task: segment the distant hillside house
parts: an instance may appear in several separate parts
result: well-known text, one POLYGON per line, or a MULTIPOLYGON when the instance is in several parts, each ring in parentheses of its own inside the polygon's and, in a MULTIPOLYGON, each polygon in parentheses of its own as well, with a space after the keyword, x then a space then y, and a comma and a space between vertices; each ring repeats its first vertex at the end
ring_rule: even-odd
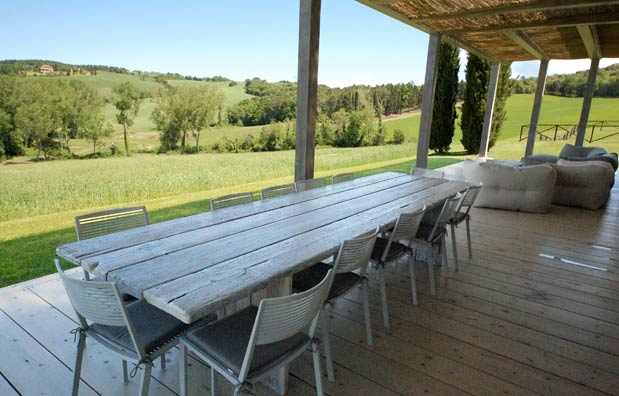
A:
POLYGON ((40 66, 39 72, 42 74, 52 74, 54 73, 54 69, 53 66, 46 64, 44 64, 40 66))

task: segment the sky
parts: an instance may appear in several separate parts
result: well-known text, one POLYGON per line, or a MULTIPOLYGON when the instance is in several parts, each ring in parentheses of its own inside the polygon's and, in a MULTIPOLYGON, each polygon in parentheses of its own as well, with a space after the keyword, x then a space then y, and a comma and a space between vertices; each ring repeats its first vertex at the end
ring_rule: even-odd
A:
MULTIPOLYGON (((205 76, 222 75, 235 80, 258 77, 271 81, 296 80, 297 68, 298 0, 170 0, 130 1, 110 0, 102 1, 70 0, 1 0, 0 5, 0 59, 46 59, 75 64, 97 64, 119 66, 134 70, 176 72, 185 75, 205 76)), ((332 86, 411 82, 423 83, 428 35, 352 0, 322 0, 319 82, 332 86)), ((567 61, 552 60, 548 73, 567 73, 588 68, 589 60, 567 61)), ((535 76, 539 62, 520 62, 513 64, 513 75, 535 76)), ((602 67, 619 61, 619 59, 602 59, 602 67)), ((461 79, 464 75, 465 56, 461 53, 461 79)))

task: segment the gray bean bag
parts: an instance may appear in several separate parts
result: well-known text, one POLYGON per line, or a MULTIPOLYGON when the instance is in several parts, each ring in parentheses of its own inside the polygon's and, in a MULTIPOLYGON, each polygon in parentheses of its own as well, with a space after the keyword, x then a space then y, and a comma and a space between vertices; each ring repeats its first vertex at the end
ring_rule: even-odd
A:
POLYGON ((602 161, 577 161, 559 160, 554 166, 557 172, 557 179, 554 192, 553 203, 559 205, 579 207, 593 210, 598 209, 605 205, 609 198, 611 189, 614 182, 614 169, 608 162, 602 161))
POLYGON ((605 149, 598 147, 580 147, 569 144, 565 144, 559 155, 559 159, 574 161, 604 161, 609 163, 616 172, 619 164, 618 158, 616 153, 608 153, 605 149))
POLYGON ((552 166, 547 164, 528 166, 516 166, 490 161, 479 165, 478 173, 479 179, 483 186, 476 202, 476 207, 484 207, 538 213, 544 213, 550 211, 556 178, 556 172, 552 166))

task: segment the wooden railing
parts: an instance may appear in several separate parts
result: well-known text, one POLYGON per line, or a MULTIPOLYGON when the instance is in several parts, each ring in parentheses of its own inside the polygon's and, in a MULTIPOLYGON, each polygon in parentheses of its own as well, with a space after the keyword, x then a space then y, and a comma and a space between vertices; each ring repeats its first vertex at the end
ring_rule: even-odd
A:
MULTIPOLYGON (((538 124, 536 133, 540 141, 548 141, 567 140, 575 136, 578 124, 564 124, 558 123, 556 124, 538 124)), ((587 141, 590 143, 608 138, 612 136, 619 135, 619 120, 592 120, 586 125, 590 132, 587 141), (600 137, 598 134, 605 133, 600 137), (594 135, 598 133, 597 137, 594 135)), ((527 140, 528 136, 529 124, 521 125, 519 141, 527 140)))

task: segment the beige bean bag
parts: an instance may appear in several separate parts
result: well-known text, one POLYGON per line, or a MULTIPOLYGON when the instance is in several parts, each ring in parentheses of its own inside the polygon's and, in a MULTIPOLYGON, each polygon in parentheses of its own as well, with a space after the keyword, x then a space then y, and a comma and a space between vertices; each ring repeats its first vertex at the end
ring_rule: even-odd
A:
POLYGON ((605 205, 609 198, 611 189, 614 182, 614 169, 609 163, 601 161, 581 161, 559 160, 554 166, 557 172, 557 178, 553 200, 553 203, 559 205, 580 207, 593 210, 598 209, 605 205))
POLYGON ((475 205, 477 207, 482 207, 538 213, 544 213, 550 210, 556 178, 556 172, 551 165, 515 166, 511 164, 490 161, 479 164, 478 177, 483 186, 475 205))

